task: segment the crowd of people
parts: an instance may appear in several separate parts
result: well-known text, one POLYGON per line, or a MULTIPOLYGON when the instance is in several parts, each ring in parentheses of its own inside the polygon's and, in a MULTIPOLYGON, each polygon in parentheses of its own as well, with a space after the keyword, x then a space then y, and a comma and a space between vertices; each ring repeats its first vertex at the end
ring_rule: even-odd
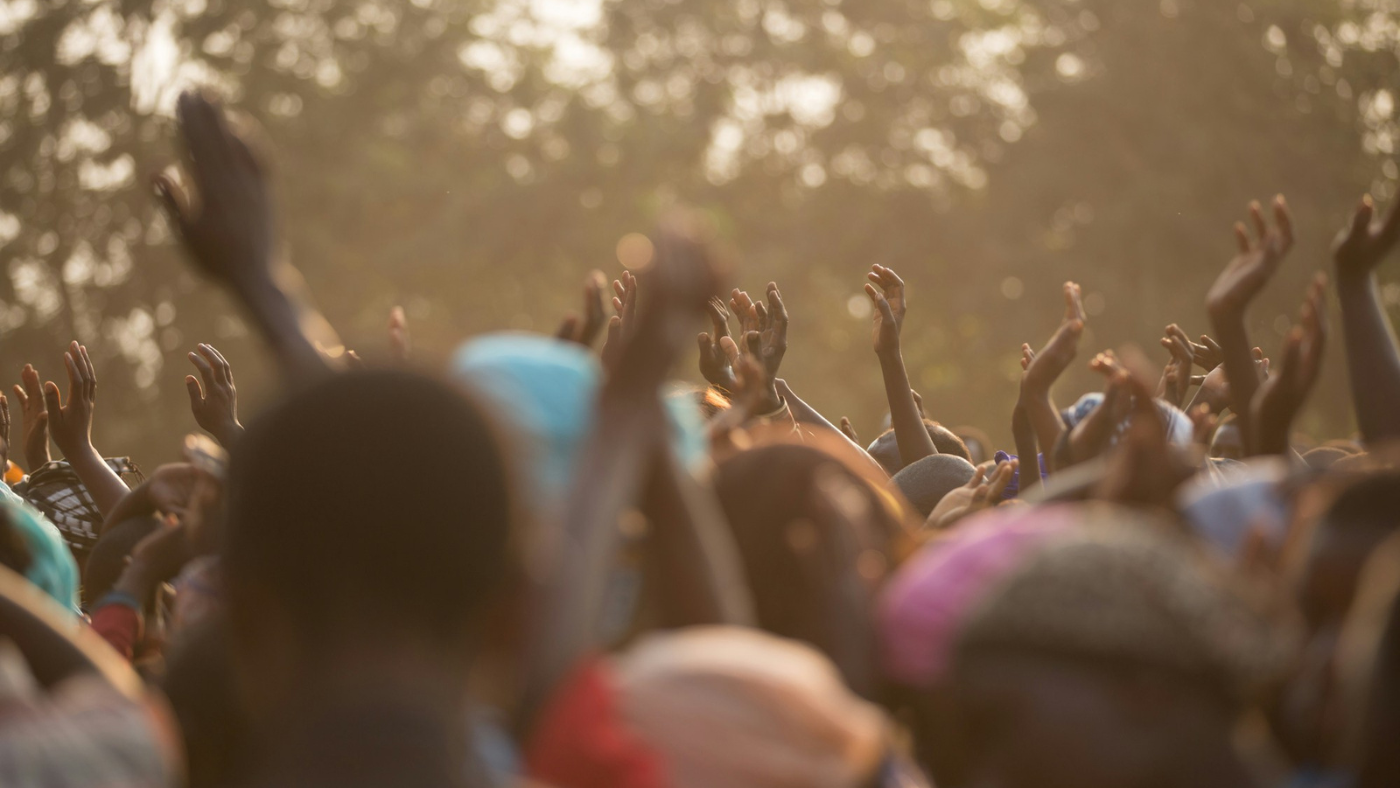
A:
POLYGON ((402 311, 390 316, 390 357, 378 362, 326 351, 325 322, 289 283, 261 159, 210 98, 182 95, 176 119, 188 161, 154 180, 155 190, 194 267, 235 298, 278 363, 280 398, 243 425, 230 363, 207 343, 190 352, 189 403, 204 434, 185 438, 185 461, 142 472, 92 446, 96 376, 86 348, 74 342, 64 355, 67 390, 25 365, 14 391, 21 423, 12 443, 9 402, 0 396, 0 662, 0 786, 16 787, 551 786, 558 788, 977 788, 1394 787, 1400 780, 1400 351, 1378 294, 1376 269, 1400 241, 1400 211, 1361 201, 1272 360, 1248 339, 1246 313, 1293 246, 1291 216, 1282 196, 1235 226, 1237 250, 1206 295, 1209 336, 1165 327, 1159 368, 1139 349, 1087 353, 1079 285, 1064 284, 1065 318, 1042 345, 1022 344, 1020 396, 1009 418, 1015 445, 997 448, 984 431, 940 425, 911 388, 899 344, 906 319, 922 320, 897 271, 875 264, 864 282, 889 412, 889 429, 867 444, 844 419, 819 414, 779 375, 788 344, 788 311, 777 283, 751 297, 697 216, 677 208, 630 245, 616 281, 596 273, 583 284, 584 308, 550 336, 503 332, 466 339, 444 370, 416 369, 402 311), (1336 300, 1358 435, 1328 439, 1298 433, 1294 422, 1318 376, 1336 300), (1057 378, 1086 357, 1104 385, 1062 409, 1052 396, 1057 378), (672 382, 696 339, 704 388, 672 382))

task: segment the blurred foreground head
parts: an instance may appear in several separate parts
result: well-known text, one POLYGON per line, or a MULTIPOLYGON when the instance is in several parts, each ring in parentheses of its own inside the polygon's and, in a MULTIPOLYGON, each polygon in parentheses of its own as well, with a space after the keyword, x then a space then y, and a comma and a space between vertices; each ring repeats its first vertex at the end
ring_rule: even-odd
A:
POLYGON ((331 681, 342 668, 373 672, 387 666, 459 664, 471 653, 483 613, 509 571, 512 511, 506 467, 487 420, 473 403, 445 384, 407 372, 375 371, 332 377, 293 394, 253 423, 233 453, 228 490, 230 505, 224 560, 234 657, 263 700, 279 699, 315 678, 331 681), (393 468, 389 477, 375 479, 370 466, 393 468))
POLYGON ((1244 700, 1282 667, 1285 653, 1277 636, 1184 541, 1144 516, 1103 508, 1086 512, 1085 525, 1047 541, 990 592, 963 626, 954 655, 955 692, 967 740, 967 775, 970 783, 1034 788, 1250 784, 1251 780, 1232 742, 1233 727, 1244 700))

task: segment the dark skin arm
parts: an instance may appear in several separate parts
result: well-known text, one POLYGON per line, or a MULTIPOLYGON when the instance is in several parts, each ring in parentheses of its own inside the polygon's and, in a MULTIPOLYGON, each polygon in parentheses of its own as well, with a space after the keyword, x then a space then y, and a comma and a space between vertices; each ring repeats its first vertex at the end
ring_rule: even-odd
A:
POLYGON ((1065 311, 1061 324, 1040 352, 1030 353, 1029 345, 1023 345, 1023 370, 1021 400, 1039 445, 1047 448, 1047 468, 1054 470, 1048 451, 1058 440, 1065 426, 1051 397, 1050 389, 1073 361, 1077 354, 1078 345, 1085 323, 1080 286, 1073 282, 1066 282, 1063 287, 1065 311))
MULTIPOLYGON (((892 425, 902 461, 905 466, 938 452, 923 422, 923 417, 912 391, 902 356, 900 342, 900 328, 903 317, 893 309, 895 304, 904 305, 903 282, 881 276, 884 293, 873 282, 865 284, 865 290, 874 307, 873 320, 873 338, 875 352, 880 362, 892 425)), ((894 272, 884 269, 892 277, 894 272)))
MULTIPOLYGON (((1023 497, 1029 492, 1041 484, 1036 434, 1025 403, 1025 391, 1024 386, 1013 410, 1011 424, 1013 437, 1018 456, 1027 473, 1022 474, 1019 483, 1019 495, 1023 497)), ((1022 369, 1026 370, 1036 357, 1027 344, 1022 346, 1022 369)))
MULTIPOLYGON (((643 272, 648 295, 617 349, 616 362, 599 394, 594 428, 583 449, 576 476, 562 514, 558 535, 540 559, 547 570, 536 593, 538 614, 525 660, 526 685, 514 728, 526 734, 540 708, 578 659, 596 646, 595 628, 606 601, 607 579, 617 549, 620 517, 643 502, 646 487, 657 467, 657 451, 670 451, 664 440, 670 429, 658 391, 710 298, 718 294, 721 273, 705 245, 694 237, 689 225, 677 219, 657 233, 655 263, 643 272)), ((718 582, 680 595, 689 613, 704 609, 746 620, 748 616, 735 588, 719 588, 720 582, 732 586, 736 578, 719 568, 725 559, 710 553, 702 562, 694 555, 681 573, 692 578, 715 570, 718 582)), ((711 515, 692 510, 690 516, 676 516, 674 508, 695 503, 696 497, 679 485, 669 492, 662 485, 649 502, 674 519, 660 527, 695 527, 691 536, 674 535, 679 545, 711 547, 715 538, 711 515)))
POLYGON ((794 419, 800 425, 807 425, 819 430, 829 431, 840 435, 864 458, 883 476, 885 472, 874 459, 869 456, 853 436, 855 431, 850 427, 850 421, 843 417, 841 428, 834 426, 817 411, 796 395, 784 380, 776 381, 779 393, 787 404, 794 419))
POLYGON ((299 297, 300 279, 289 267, 278 268, 274 261, 276 242, 272 203, 263 167, 249 144, 231 129, 219 104, 189 91, 180 97, 176 110, 182 140, 189 155, 187 170, 196 190, 195 200, 168 175, 158 175, 153 184, 169 219, 199 269, 229 290, 241 304, 271 347, 285 379, 298 384, 334 371, 316 346, 336 347, 340 345, 327 321, 299 297))
POLYGON ((66 403, 62 403, 59 387, 52 381, 46 383, 44 389, 49 426, 55 443, 91 496, 98 510, 106 516, 129 491, 118 474, 107 465, 90 441, 96 386, 95 370, 85 348, 74 341, 64 356, 69 378, 69 395, 66 403))
MULTIPOLYGON (((1292 222, 1285 202, 1280 195, 1272 204, 1276 227, 1269 227, 1257 202, 1250 205, 1251 221, 1254 227, 1253 238, 1242 223, 1236 223, 1235 233, 1239 251, 1208 292, 1206 305, 1216 337, 1223 352, 1223 362, 1230 389, 1230 406, 1237 413, 1247 415, 1259 384, 1254 365, 1245 322, 1248 306, 1266 285, 1293 244, 1292 222)), ((1255 446, 1252 426, 1247 418, 1242 418, 1239 425, 1247 452, 1255 446)))
POLYGON ((1292 329, 1287 337, 1278 370, 1259 387, 1251 412, 1259 454, 1288 454, 1291 450, 1290 438, 1292 425, 1320 373, 1327 331, 1324 311, 1326 276, 1319 274, 1310 287, 1300 312, 1299 324, 1292 329))
POLYGON ((21 384, 14 386, 15 399, 20 403, 22 416, 22 446, 26 467, 31 471, 51 461, 49 442, 48 418, 39 374, 32 365, 26 364, 21 373, 21 384))
POLYGON ((1369 446, 1400 437, 1400 351, 1380 299, 1375 270, 1400 242, 1400 200, 1393 202, 1383 221, 1374 221, 1375 205, 1367 195, 1356 209, 1351 226, 1340 234, 1334 246, 1333 255, 1345 346, 1354 405, 1361 434, 1369 446))

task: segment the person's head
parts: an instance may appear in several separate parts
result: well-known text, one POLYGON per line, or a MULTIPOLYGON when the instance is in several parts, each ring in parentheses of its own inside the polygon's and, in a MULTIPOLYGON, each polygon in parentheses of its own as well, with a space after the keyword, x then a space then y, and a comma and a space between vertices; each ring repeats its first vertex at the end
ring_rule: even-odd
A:
MULTIPOLYGON (((892 477, 905 467, 901 458, 893 429, 889 429, 879 436, 867 447, 867 451, 892 477)), ((954 456, 970 462, 971 455, 967 446, 960 437, 937 422, 925 418, 924 425, 939 454, 954 456)))
POLYGON ((253 422, 232 452, 227 489, 229 508, 223 559, 233 657, 264 709, 320 677, 347 667, 372 671, 383 665, 463 664, 473 650, 482 618, 513 569, 513 504, 505 461, 484 413, 456 389, 408 371, 374 371, 335 376, 293 393, 253 422), (372 464, 397 469, 391 478, 375 478, 365 470, 372 464))
POLYGON ((0 499, 0 531, 8 534, 5 539, 3 564, 19 573, 63 607, 76 613, 78 609, 79 571, 74 558, 58 529, 42 514, 7 491, 0 499))
POLYGON ((141 540, 161 526, 156 517, 144 516, 129 519, 113 525, 105 530, 89 553, 83 572, 81 593, 83 608, 88 609, 110 591, 120 577, 132 551, 141 540))
POLYGON ((966 485, 975 475, 976 469, 966 460, 960 457, 944 454, 935 454, 923 458, 904 468, 894 475, 891 482, 923 518, 927 518, 945 495, 957 488, 966 485))
POLYGON ((965 425, 953 428, 952 432, 962 440, 968 451, 967 459, 975 466, 991 459, 995 452, 994 445, 989 435, 977 427, 965 425))
POLYGON ((1332 502, 1313 527, 1297 580, 1296 595, 1306 626, 1310 658, 1289 675, 1269 712, 1276 737, 1286 752, 1298 762, 1316 765, 1337 765, 1347 717, 1346 709, 1356 701, 1343 696, 1336 676, 1339 635, 1353 608, 1364 567, 1380 545, 1400 530, 1400 473, 1390 472, 1368 476, 1346 487, 1332 502))
POLYGON ((1018 510, 998 509, 979 514, 950 531, 941 532, 901 565, 880 595, 877 617, 881 673, 887 689, 887 701, 909 721, 919 759, 938 785, 963 785, 963 733, 952 702, 951 662, 958 631, 997 583, 1050 538, 1081 522, 1080 507, 1057 505, 1018 510))
POLYGON ((1184 541, 1150 519, 1124 511, 1100 510, 1097 521, 1048 541, 1001 582, 963 626, 954 654, 956 709, 967 739, 967 783, 1022 788, 1112 788, 1148 785, 1182 786, 1243 779, 1244 768, 1232 749, 1233 724, 1247 694, 1282 663, 1269 628, 1184 541))
MULTIPOLYGON (((861 651, 860 662, 870 663, 874 646, 871 619, 872 600, 908 534, 893 503, 877 487, 834 455, 808 445, 780 443, 745 450, 722 461, 715 472, 715 489, 739 549, 753 596, 759 626, 775 634, 812 644, 848 668, 852 660, 841 658, 843 651, 861 651)), ((874 674, 866 671, 846 678, 858 690, 870 690, 874 674)))

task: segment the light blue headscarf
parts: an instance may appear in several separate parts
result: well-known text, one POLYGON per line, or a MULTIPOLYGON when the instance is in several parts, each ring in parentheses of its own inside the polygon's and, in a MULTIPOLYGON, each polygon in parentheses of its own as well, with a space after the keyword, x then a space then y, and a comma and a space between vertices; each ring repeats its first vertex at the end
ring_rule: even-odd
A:
POLYGON ((30 556, 30 563, 24 574, 27 579, 68 610, 78 612, 79 575, 76 563, 58 528, 43 515, 11 490, 6 483, 0 482, 0 506, 11 525, 24 537, 30 556))
MULTIPOLYGON (((538 335, 515 333, 499 333, 471 339, 458 348, 449 364, 449 374, 477 394, 522 445, 514 448, 525 496, 538 511, 550 511, 564 499, 574 474, 579 453, 593 424, 595 400, 604 375, 595 354, 576 344, 538 335)), ((681 462, 690 467, 706 456, 703 420, 693 396, 688 391, 674 391, 664 395, 672 427, 672 444, 681 462)))

